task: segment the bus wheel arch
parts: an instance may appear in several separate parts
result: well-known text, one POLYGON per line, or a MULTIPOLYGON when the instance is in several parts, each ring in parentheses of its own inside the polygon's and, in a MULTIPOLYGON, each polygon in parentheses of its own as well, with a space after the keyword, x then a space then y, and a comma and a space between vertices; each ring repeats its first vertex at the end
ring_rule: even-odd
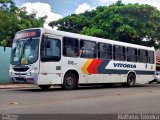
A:
POLYGON ((64 75, 63 79, 62 88, 68 90, 70 90, 78 88, 79 76, 78 72, 75 70, 68 70, 64 75))
POLYGON ((124 86, 129 87, 134 87, 136 82, 136 73, 134 71, 130 71, 127 75, 127 78, 126 83, 123 84, 124 86))

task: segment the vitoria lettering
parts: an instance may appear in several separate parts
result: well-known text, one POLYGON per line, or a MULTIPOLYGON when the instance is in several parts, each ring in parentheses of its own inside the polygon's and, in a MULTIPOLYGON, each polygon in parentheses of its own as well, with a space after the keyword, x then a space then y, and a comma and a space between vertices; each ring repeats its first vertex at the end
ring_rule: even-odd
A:
POLYGON ((118 67, 129 68, 136 68, 136 65, 134 64, 128 64, 118 63, 114 63, 114 67, 118 67))

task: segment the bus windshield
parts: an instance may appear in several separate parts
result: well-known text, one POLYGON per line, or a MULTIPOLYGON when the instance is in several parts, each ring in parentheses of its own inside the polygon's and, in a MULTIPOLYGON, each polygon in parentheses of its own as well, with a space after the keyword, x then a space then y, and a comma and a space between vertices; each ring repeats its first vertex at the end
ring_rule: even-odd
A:
POLYGON ((11 54, 11 64, 14 65, 21 65, 32 64, 36 62, 38 58, 38 52, 39 54, 38 50, 39 46, 38 48, 39 44, 39 38, 30 38, 26 39, 23 39, 15 40, 13 43, 11 54))

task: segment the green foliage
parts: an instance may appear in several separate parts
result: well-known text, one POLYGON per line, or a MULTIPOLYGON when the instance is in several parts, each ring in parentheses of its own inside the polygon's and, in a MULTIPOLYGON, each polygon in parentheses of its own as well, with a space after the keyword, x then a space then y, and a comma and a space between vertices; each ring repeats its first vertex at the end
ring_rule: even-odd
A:
POLYGON ((25 7, 20 9, 17 7, 13 1, 14 0, 0 0, 0 46, 11 46, 11 40, 13 39, 16 32, 25 29, 35 27, 42 27, 45 20, 45 17, 40 18, 36 18, 36 13, 30 14, 28 15, 25 7))
POLYGON ((86 13, 76 15, 76 14, 71 15, 57 21, 54 21, 49 24, 51 27, 57 26, 59 30, 72 32, 82 34, 93 36, 110 39, 137 44, 142 44, 142 45, 159 47, 160 45, 155 44, 155 41, 159 41, 160 39, 160 11, 158 11, 155 7, 145 4, 141 5, 137 4, 130 4, 124 5, 120 0, 116 2, 116 3, 109 6, 100 6, 95 9, 95 10, 84 12, 86 13))

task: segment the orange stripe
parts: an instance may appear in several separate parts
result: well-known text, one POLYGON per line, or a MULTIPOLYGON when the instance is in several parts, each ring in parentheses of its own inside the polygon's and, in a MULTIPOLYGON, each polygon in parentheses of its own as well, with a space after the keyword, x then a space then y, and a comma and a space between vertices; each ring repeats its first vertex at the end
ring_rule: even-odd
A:
POLYGON ((90 65, 93 60, 94 59, 88 59, 85 63, 82 68, 82 72, 86 74, 89 73, 87 69, 89 65, 90 65))

